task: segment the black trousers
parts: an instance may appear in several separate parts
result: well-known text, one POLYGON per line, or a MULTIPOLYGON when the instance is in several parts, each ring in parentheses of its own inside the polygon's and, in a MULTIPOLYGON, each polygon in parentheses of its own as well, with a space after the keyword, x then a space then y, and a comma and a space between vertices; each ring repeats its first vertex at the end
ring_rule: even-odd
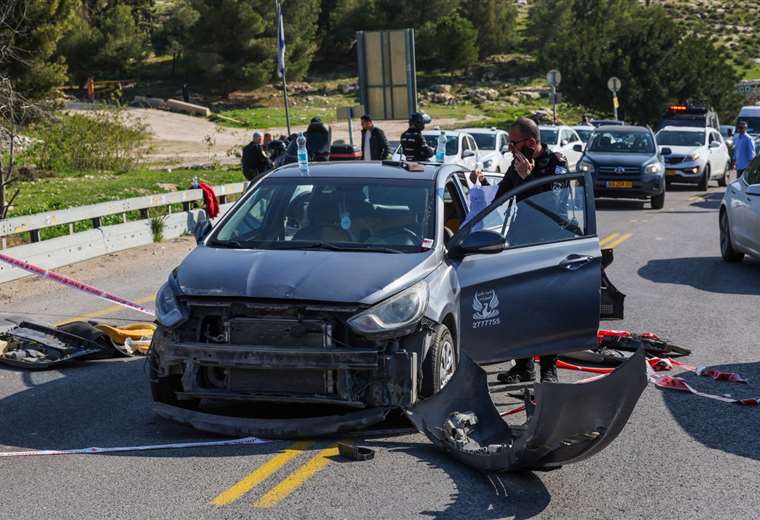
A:
MULTIPOLYGON (((517 369, 523 371, 535 371, 535 364, 532 356, 528 358, 516 359, 515 364, 517 369)), ((540 361, 541 369, 545 370, 550 367, 553 368, 556 366, 557 356, 555 355, 549 355, 545 356, 541 356, 540 361)))

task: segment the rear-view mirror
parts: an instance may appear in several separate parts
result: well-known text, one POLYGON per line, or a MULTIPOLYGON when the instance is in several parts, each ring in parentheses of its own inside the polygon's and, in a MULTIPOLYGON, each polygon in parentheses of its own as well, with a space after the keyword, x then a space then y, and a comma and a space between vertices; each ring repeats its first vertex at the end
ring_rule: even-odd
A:
POLYGON ((471 150, 464 150, 462 153, 462 158, 467 158, 475 156, 475 153, 471 150))
POLYGON ((760 184, 752 184, 747 187, 746 191, 745 191, 747 195, 758 196, 760 196, 760 184))
POLYGON ((509 153, 509 146, 507 145, 503 145, 501 149, 501 153, 504 154, 509 153))
POLYGON ((673 152, 672 151, 669 147, 663 147, 661 150, 661 154, 664 155, 669 155, 673 152))
POLYGON ((577 144, 573 146, 573 150, 577 152, 583 152, 583 145, 581 144, 577 144))
POLYGON ((506 246, 505 238, 499 232, 484 230, 472 232, 463 239, 460 243, 451 245, 449 249, 449 256, 456 258, 460 258, 470 254, 493 254, 498 253, 504 250, 506 246))

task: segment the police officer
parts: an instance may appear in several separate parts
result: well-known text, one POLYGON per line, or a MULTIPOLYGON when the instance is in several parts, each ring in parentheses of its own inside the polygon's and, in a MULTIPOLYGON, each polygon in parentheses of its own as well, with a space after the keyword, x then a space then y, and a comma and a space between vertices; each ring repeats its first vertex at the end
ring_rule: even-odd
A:
POLYGON ((431 118, 423 112, 414 112, 409 119, 409 127, 401 136, 400 142, 403 154, 408 161, 425 161, 432 157, 435 153, 434 149, 428 145, 421 133, 424 129, 426 124, 431 122, 431 118))
MULTIPOLYGON (((552 152, 549 148, 541 144, 539 129, 535 122, 527 118, 519 118, 511 126, 509 132, 509 146, 513 156, 513 161, 498 187, 496 198, 524 183, 539 178, 564 174, 568 172, 567 161, 561 153, 552 152)), ((522 382, 532 382, 535 378, 535 370, 533 358, 515 359, 515 366, 508 371, 500 373, 497 377, 499 381, 510 384, 522 382)), ((548 355, 540 357, 541 370, 541 382, 557 382, 556 355, 548 355)), ((481 184, 488 184, 484 176, 474 172, 470 175, 472 181, 480 180, 481 184)))

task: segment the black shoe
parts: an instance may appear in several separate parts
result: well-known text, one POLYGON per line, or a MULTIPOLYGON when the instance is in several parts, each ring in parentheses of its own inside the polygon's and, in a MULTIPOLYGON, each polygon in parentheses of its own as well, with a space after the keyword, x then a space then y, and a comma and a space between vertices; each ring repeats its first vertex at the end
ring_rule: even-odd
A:
POLYGON ((533 382, 535 378, 535 371, 526 370, 522 367, 514 366, 508 371, 499 373, 497 376, 497 380, 502 383, 511 384, 526 382, 533 382))
POLYGON ((559 381, 557 372, 556 367, 551 367, 544 370, 542 367, 541 374, 541 383, 558 383, 559 381))

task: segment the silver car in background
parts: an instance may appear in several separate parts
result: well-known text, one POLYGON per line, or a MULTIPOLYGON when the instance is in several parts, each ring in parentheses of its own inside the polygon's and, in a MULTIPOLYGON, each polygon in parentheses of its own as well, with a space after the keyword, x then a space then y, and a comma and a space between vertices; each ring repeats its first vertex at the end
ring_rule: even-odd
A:
POLYGON ((731 262, 740 262, 746 254, 760 260, 760 156, 756 156, 741 178, 734 181, 727 188, 721 204, 719 217, 721 254, 724 260, 731 262))

